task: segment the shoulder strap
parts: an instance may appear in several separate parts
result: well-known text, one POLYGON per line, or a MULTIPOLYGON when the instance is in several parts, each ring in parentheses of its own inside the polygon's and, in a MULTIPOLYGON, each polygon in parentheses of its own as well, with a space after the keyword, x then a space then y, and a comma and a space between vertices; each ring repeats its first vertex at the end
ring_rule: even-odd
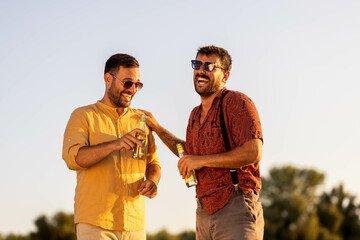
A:
POLYGON ((226 90, 220 100, 220 124, 223 137, 223 138, 227 152, 231 150, 231 148, 228 135, 227 133, 227 129, 225 123, 224 117, 222 104, 223 100, 223 99, 229 91, 228 89, 227 92, 226 90))
MULTIPOLYGON (((228 135, 227 132, 227 130, 224 118, 222 103, 225 96, 229 91, 230 90, 226 90, 220 100, 220 121, 221 129, 225 146, 227 151, 230 151, 231 149, 231 148, 228 135)), ((233 184, 235 187, 235 189, 237 189, 238 179, 236 169, 230 169, 231 176, 232 178, 233 184)))

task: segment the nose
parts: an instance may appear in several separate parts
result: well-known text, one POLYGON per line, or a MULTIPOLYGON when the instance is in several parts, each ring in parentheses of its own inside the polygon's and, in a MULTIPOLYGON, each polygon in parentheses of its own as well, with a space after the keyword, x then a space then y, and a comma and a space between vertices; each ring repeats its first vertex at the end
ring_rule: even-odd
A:
POLYGON ((132 93, 136 93, 138 89, 136 87, 134 83, 128 90, 132 92, 132 93))
POLYGON ((205 73, 205 71, 204 64, 202 64, 198 70, 195 71, 199 71, 205 73))

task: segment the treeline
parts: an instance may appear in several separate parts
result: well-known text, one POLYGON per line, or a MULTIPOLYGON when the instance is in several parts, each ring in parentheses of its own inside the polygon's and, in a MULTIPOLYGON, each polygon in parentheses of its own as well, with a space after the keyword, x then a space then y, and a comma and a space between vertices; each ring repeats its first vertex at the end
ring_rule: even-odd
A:
MULTIPOLYGON (((343 185, 336 186, 328 192, 319 193, 319 189, 324 182, 325 178, 324 174, 312 169, 301 169, 291 166, 277 167, 271 169, 268 176, 262 178, 263 184, 261 195, 264 210, 265 226, 264 240, 360 240, 360 205, 357 201, 356 196, 345 191, 343 185)), ((37 218, 34 223, 37 231, 24 235, 9 234, 5 236, 0 235, 0 240, 75 240, 73 215, 60 212, 49 218, 43 215, 37 218)), ((155 234, 148 234, 147 240, 195 240, 195 231, 187 231, 177 234, 170 234, 164 229, 155 234)))
MULTIPOLYGON (((34 223, 36 227, 36 231, 32 232, 27 235, 23 235, 11 234, 4 236, 0 235, 0 240, 76 240, 76 236, 74 230, 74 218, 73 214, 69 214, 62 212, 57 212, 51 219, 44 215, 40 216, 36 219, 34 223)), ((155 234, 147 234, 147 240, 195 240, 195 231, 184 231, 176 235, 171 234, 164 229, 155 234)))
POLYGON ((155 234, 147 234, 147 240, 195 240, 195 231, 184 231, 176 235, 168 233, 166 229, 164 229, 155 234))
POLYGON ((342 183, 328 192, 319 193, 319 187, 324 183, 325 175, 312 169, 300 169, 290 166, 272 168, 268 177, 263 178, 263 190, 260 192, 264 210, 265 228, 264 240, 277 240, 281 239, 288 240, 360 240, 360 205, 356 200, 356 196, 346 192, 342 183))

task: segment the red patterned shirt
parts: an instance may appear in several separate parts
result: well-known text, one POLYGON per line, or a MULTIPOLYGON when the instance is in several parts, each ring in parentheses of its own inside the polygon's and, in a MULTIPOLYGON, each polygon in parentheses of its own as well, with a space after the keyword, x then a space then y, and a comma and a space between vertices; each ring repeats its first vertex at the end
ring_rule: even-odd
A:
MULTIPOLYGON (((225 146, 220 125, 220 99, 227 89, 223 88, 215 98, 203 124, 200 124, 200 118, 202 109, 202 105, 195 107, 192 111, 189 120, 187 129, 185 150, 187 154, 196 155, 206 155, 226 152, 225 146)), ((235 91, 229 91, 225 96, 223 100, 223 113, 231 147, 233 149, 252 139, 262 139, 262 132, 260 120, 255 105, 245 94, 235 91)), ((209 215, 214 213, 225 206, 230 199, 234 191, 231 176, 229 169, 205 167, 195 171, 198 181, 196 188, 196 197, 200 198, 209 215)), ((239 181, 238 187, 246 194, 252 191, 260 192, 261 186, 259 163, 237 169, 237 173, 239 181)))

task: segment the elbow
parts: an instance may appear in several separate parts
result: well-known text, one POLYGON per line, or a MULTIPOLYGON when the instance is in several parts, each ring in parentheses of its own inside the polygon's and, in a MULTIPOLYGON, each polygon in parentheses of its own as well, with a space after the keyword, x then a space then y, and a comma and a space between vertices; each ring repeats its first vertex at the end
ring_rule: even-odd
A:
POLYGON ((87 162, 82 160, 81 158, 77 157, 75 158, 76 168, 79 168, 74 170, 84 169, 90 167, 87 163, 87 162))
POLYGON ((79 149, 82 148, 78 145, 76 146, 68 147, 64 147, 62 157, 64 161, 65 161, 68 168, 68 169, 73 170, 80 170, 84 168, 86 168, 81 163, 81 161, 79 165, 79 156, 78 158, 79 149))
POLYGON ((252 150, 252 155, 253 163, 256 164, 260 162, 262 158, 262 144, 258 141, 256 141, 256 145, 255 143, 252 150))
POLYGON ((78 163, 77 159, 71 157, 71 156, 63 154, 63 159, 65 162, 69 170, 76 170, 74 171, 79 170, 85 168, 79 164, 78 163))
POLYGON ((261 149, 259 149, 255 151, 254 154, 254 159, 253 157, 254 161, 254 165, 255 164, 260 162, 262 157, 262 153, 261 149))
POLYGON ((70 162, 72 161, 67 161, 65 160, 67 166, 69 170, 75 170, 73 171, 79 170, 84 168, 81 166, 75 161, 75 163, 70 162))
POLYGON ((71 170, 76 171, 82 169, 82 167, 80 167, 72 166, 68 165, 68 169, 71 170))

